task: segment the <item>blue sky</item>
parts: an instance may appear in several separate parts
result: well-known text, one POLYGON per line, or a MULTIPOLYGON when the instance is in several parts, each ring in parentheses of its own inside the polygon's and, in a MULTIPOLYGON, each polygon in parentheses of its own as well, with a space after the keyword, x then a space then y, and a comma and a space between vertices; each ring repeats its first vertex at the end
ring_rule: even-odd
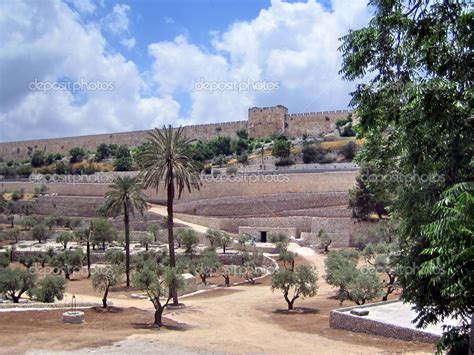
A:
POLYGON ((144 129, 165 124, 184 125, 246 119, 248 107, 286 105, 291 113, 347 108, 354 84, 343 81, 338 73, 341 60, 338 39, 350 29, 363 27, 371 16, 365 0, 286 1, 280 0, 159 0, 116 1, 102 0, 7 0, 0 3, 0 76, 2 80, 0 87, 0 141, 6 141, 144 129), (60 83, 65 79, 77 84, 80 80, 89 84, 80 90, 40 90, 31 82, 60 83), (196 87, 199 81, 219 85, 237 83, 245 89, 203 90, 196 87), (112 90, 94 90, 89 83, 112 83, 112 90))

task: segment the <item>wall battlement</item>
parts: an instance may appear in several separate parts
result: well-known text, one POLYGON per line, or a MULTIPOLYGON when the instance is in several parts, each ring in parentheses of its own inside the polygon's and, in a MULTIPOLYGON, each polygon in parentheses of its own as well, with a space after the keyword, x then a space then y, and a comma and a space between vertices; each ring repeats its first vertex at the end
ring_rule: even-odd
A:
MULTIPOLYGON (((236 132, 240 129, 247 129, 250 137, 257 138, 267 137, 273 134, 283 134, 293 138, 305 135, 316 136, 332 132, 336 128, 335 123, 338 119, 346 117, 352 110, 342 110, 288 114, 288 108, 282 105, 271 107, 253 107, 248 109, 248 120, 194 125, 184 127, 186 135, 197 140, 207 141, 217 136, 228 136, 232 138, 236 138, 236 132)), ((80 147, 87 150, 95 150, 101 143, 121 145, 125 144, 131 147, 135 147, 147 141, 149 129, 137 131, 67 137, 19 141, 0 143, 0 157, 3 161, 29 159, 35 151, 67 154, 73 147, 80 147)))

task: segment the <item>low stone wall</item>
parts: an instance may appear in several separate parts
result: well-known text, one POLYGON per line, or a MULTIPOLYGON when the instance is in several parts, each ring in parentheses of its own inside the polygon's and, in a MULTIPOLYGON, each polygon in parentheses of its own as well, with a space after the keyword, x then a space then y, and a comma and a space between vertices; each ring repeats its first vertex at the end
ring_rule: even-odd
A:
MULTIPOLYGON (((24 302, 22 303, 0 303, 0 309, 13 309, 17 308, 26 309, 35 309, 39 308, 44 309, 71 309, 71 303, 51 303, 29 302, 24 302)), ((80 302, 76 304, 76 307, 81 308, 88 308, 93 307, 102 306, 102 303, 84 302, 80 302)))
MULTIPOLYGON (((417 330, 380 322, 359 316, 350 314, 351 309, 359 308, 359 306, 334 310, 330 312, 330 318, 329 322, 331 328, 343 329, 356 332, 371 334, 388 337, 405 340, 406 341, 435 342, 440 338, 437 335, 426 332, 421 329, 417 330)), ((378 305, 379 303, 369 305, 365 305, 364 308, 369 308, 378 305)), ((389 302, 400 302, 397 300, 393 301, 386 301, 389 302)))

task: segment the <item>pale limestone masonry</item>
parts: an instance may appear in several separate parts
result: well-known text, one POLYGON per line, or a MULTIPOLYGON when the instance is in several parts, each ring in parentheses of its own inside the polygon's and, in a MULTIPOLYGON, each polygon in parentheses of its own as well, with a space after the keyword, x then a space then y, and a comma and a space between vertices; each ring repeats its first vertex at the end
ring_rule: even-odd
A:
MULTIPOLYGON (((336 119, 347 117, 352 111, 345 110, 288 114, 288 108, 281 105, 262 108, 255 107, 248 109, 248 121, 239 121, 186 126, 185 130, 187 137, 205 141, 218 136, 227 136, 235 138, 238 130, 244 128, 248 129, 250 137, 258 138, 265 137, 275 134, 284 134, 290 137, 300 137, 305 134, 309 136, 319 136, 334 131, 336 119)), ((131 147, 135 147, 145 142, 148 136, 147 130, 138 131, 59 138, 45 139, 0 143, 0 158, 6 161, 10 160, 29 159, 34 151, 38 151, 65 154, 72 148, 79 147, 89 150, 94 150, 102 143, 121 145, 125 144, 131 147)))

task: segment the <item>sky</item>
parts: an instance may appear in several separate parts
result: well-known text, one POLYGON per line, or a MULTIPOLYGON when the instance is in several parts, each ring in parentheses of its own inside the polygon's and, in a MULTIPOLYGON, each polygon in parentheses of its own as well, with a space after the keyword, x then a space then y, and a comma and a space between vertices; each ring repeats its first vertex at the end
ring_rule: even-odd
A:
POLYGON ((355 84, 342 80, 340 74, 341 58, 339 38, 351 30, 365 26, 372 15, 366 0, 309 0, 305 2, 274 0, 117 0, 1 0, 0 5, 0 141, 9 141, 149 129, 169 124, 174 126, 243 120, 247 119, 248 108, 283 105, 292 113, 340 109, 347 109, 355 84))

